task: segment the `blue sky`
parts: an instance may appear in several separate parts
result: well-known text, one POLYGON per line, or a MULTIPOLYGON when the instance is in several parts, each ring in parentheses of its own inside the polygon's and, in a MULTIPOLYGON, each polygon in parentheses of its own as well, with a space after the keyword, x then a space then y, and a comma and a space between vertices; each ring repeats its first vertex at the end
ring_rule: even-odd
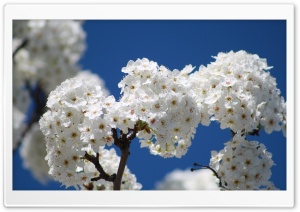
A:
MULTIPOLYGON (((243 20, 237 21, 229 21, 225 20, 219 21, 198 21, 194 20, 184 21, 123 21, 86 21, 83 26, 87 34, 87 49, 80 63, 83 69, 87 69, 98 74, 105 81, 106 86, 117 100, 120 96, 120 90, 117 85, 124 76, 120 69, 130 60, 134 60, 145 57, 171 69, 181 69, 186 65, 191 64, 198 69, 200 65, 206 65, 215 60, 211 57, 223 52, 244 50, 250 53, 257 54, 262 58, 266 58, 269 66, 273 66, 270 72, 277 80, 277 86, 286 100, 286 22, 281 20, 247 21, 243 20)), ((139 182, 143 184, 143 189, 150 190, 154 188, 156 182, 163 179, 166 174, 177 168, 182 169, 192 168, 192 163, 196 162, 208 166, 211 150, 222 150, 225 142, 230 141, 231 135, 229 130, 221 130, 218 123, 213 123, 208 127, 198 126, 197 133, 187 154, 180 159, 165 159, 158 156, 151 155, 146 148, 141 149, 138 140, 133 141, 131 147, 131 154, 127 164, 129 168, 136 176, 139 182)), ((286 189, 286 139, 281 132, 274 132, 269 135, 261 131, 260 137, 253 137, 248 140, 256 140, 265 144, 267 148, 273 155, 273 159, 276 165, 272 169, 272 180, 279 189, 286 189)), ((66 190, 58 183, 52 182, 42 186, 33 178, 28 170, 24 170, 18 153, 13 158, 13 189, 20 190, 54 190, 59 189, 66 190)))

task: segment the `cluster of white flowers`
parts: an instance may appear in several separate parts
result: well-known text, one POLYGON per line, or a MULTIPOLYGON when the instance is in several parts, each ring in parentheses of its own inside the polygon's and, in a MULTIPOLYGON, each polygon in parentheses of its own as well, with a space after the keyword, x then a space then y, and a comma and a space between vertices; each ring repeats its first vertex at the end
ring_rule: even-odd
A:
POLYGON ((48 174, 49 168, 49 167, 45 159, 46 154, 46 144, 44 139, 44 135, 42 133, 38 124, 36 122, 31 128, 24 138, 22 144, 20 148, 20 153, 21 157, 23 160, 23 166, 27 169, 31 170, 35 178, 40 182, 44 184, 51 179, 52 179, 50 175, 48 174))
POLYGON ((95 85, 99 85, 104 96, 106 96, 110 95, 110 93, 108 89, 106 88, 104 80, 99 77, 99 75, 95 74, 88 70, 84 70, 77 73, 76 77, 80 79, 81 80, 87 80, 91 82, 91 83, 95 85))
MULTIPOLYGON (((98 129, 102 118, 100 117, 114 99, 110 97, 104 102, 106 109, 99 107, 101 99, 97 99, 99 96, 108 95, 109 91, 105 88, 103 80, 89 71, 79 71, 79 67, 77 64, 85 48, 85 35, 80 21, 62 20, 19 20, 13 22, 13 63, 14 61, 13 70, 13 97, 14 111, 13 116, 14 120, 13 127, 14 132, 13 141, 13 148, 16 149, 22 140, 22 145, 20 151, 21 156, 24 161, 24 167, 30 170, 37 179, 42 182, 46 182, 50 175, 48 175, 49 167, 47 163, 44 159, 46 155, 50 166, 50 174, 55 175, 57 180, 59 169, 54 164, 50 155, 65 150, 69 147, 73 148, 65 155, 67 160, 69 154, 75 157, 77 150, 93 152, 98 152, 99 143, 111 145, 113 141, 109 127, 105 127, 106 135, 100 136, 98 135, 105 131, 95 129, 89 134, 85 131, 88 124, 93 124, 93 129, 98 124, 98 129), (59 84, 63 81, 76 75, 79 81, 89 81, 90 85, 82 90, 78 89, 73 91, 78 95, 78 101, 69 99, 73 95, 72 90, 68 90, 68 95, 61 99, 64 104, 58 111, 57 102, 60 106, 56 95, 60 95, 61 90, 51 93, 49 104, 52 111, 47 114, 56 120, 53 124, 55 132, 51 127, 46 141, 50 141, 55 138, 60 139, 61 143, 55 149, 52 143, 47 143, 47 154, 46 149, 46 142, 44 142, 44 135, 36 129, 35 124, 32 126, 25 122, 25 115, 30 107, 30 103, 35 104, 40 100, 32 99, 35 94, 33 88, 38 84, 43 93, 47 95, 59 84), (82 133, 79 137, 85 142, 82 150, 76 142, 76 134, 82 133), (95 90, 90 88, 96 85, 101 86, 101 93, 98 86, 95 90), (79 101, 80 97, 80 94, 85 95, 84 100, 79 101), (75 124, 72 119, 75 117, 80 117, 75 124), (85 100, 86 102, 86 107, 83 106, 85 100), (60 118, 63 112, 64 118, 60 118), (69 142, 75 141, 73 145, 69 142), (86 116, 82 116, 84 112, 86 116), (72 117, 68 116, 72 113, 72 117), (72 121, 73 129, 70 121, 72 121), (75 116, 75 111, 78 112, 75 116)), ((127 171, 128 181, 133 182, 134 177, 127 171)), ((139 186, 135 187, 131 183, 126 183, 127 188, 139 188, 139 186)), ((65 182, 67 186, 72 185, 70 182, 65 182)), ((44 133, 48 130, 44 125, 44 133)), ((50 127, 51 123, 45 122, 50 127)), ((70 161, 70 165, 74 161, 70 161)), ((91 178, 87 178, 87 182, 91 178)))
MULTIPOLYGON (((222 129, 229 128, 235 132, 250 132, 258 128, 259 125, 263 126, 266 132, 278 131, 282 129, 283 122, 283 114, 285 110, 285 102, 276 86, 276 79, 271 76, 269 72, 265 71, 270 69, 267 64, 266 59, 261 59, 258 55, 246 53, 245 51, 232 52, 232 51, 228 53, 220 53, 215 57, 216 61, 206 66, 201 66, 198 71, 190 75, 190 81, 192 82, 194 91, 196 94, 196 100, 202 109, 202 113, 219 122, 222 129)), ((210 125, 209 122, 205 124, 210 125)))
POLYGON ((205 169, 197 171, 198 172, 191 172, 190 169, 186 170, 180 170, 176 169, 165 176, 164 180, 157 183, 156 185, 156 189, 161 190, 218 190, 220 189, 217 184, 216 181, 217 179, 210 170, 205 169))
POLYGON ((30 102, 33 101, 30 97, 30 92, 26 86, 35 87, 39 82, 45 95, 46 95, 60 83, 66 79, 74 76, 79 70, 77 63, 81 56, 85 48, 85 34, 79 21, 63 20, 14 20, 13 23, 13 83, 13 102, 14 108, 19 111, 13 113, 13 120, 22 120, 22 124, 13 124, 14 134, 13 140, 16 148, 20 140, 20 134, 24 128, 24 118, 29 108, 30 102))
POLYGON ((93 85, 87 81, 82 81, 75 78, 73 78, 64 82, 49 94, 47 105, 50 109, 43 116, 40 120, 40 127, 46 138, 47 156, 48 164, 50 168, 49 174, 53 176, 55 180, 59 181, 67 186, 76 186, 88 182, 89 178, 83 173, 77 170, 82 171, 84 164, 82 158, 87 150, 88 152, 90 148, 93 152, 98 152, 100 144, 103 144, 103 139, 94 138, 94 139, 89 136, 92 130, 89 126, 83 127, 79 127, 83 124, 85 116, 92 116, 97 117, 99 123, 98 127, 94 129, 103 132, 103 135, 110 136, 109 131, 104 128, 100 130, 101 119, 100 115, 103 114, 103 109, 104 97, 101 92, 101 87, 93 85))
POLYGON ((24 120, 25 116, 21 111, 14 106, 13 107, 13 140, 13 149, 15 149, 17 148, 19 144, 20 136, 25 127, 26 127, 25 124, 24 120))
MULTIPOLYGON (((99 150, 99 162, 103 168, 105 172, 109 175, 111 175, 117 172, 120 160, 120 158, 116 153, 115 149, 111 148, 113 149, 108 150, 101 147, 99 150)), ((141 184, 137 182, 135 175, 131 173, 129 169, 126 166, 122 177, 121 190, 139 190, 143 187, 142 186, 141 184)), ((86 183, 82 186, 81 187, 82 189, 97 190, 113 190, 113 183, 102 179, 100 179, 100 180, 88 183, 86 183)), ((98 176, 98 172, 95 167, 92 163, 86 160, 85 161, 84 170, 85 174, 89 176, 96 177, 98 176)))
MULTIPOLYGON (((137 134, 141 141, 141 147, 149 147, 151 153, 157 155, 164 157, 180 157, 186 153, 191 144, 191 140, 200 121, 200 111, 192 95, 189 91, 188 85, 191 85, 188 81, 189 73, 193 70, 193 66, 187 66, 181 71, 177 70, 171 71, 163 66, 158 67, 158 64, 145 58, 127 62, 129 63, 121 71, 127 74, 118 86, 122 89, 123 96, 120 100, 120 107, 115 108, 116 113, 125 114, 121 121, 127 118, 131 125, 138 120, 140 120, 146 123, 146 127, 137 134)), ((122 129, 122 126, 118 127, 122 129)))
MULTIPOLYGON (((96 182, 90 180, 99 175, 93 163, 84 158, 86 152, 90 155, 100 154, 99 161, 108 175, 115 174, 120 160, 113 149, 109 151, 104 149, 105 145, 111 146, 114 142, 114 136, 111 129, 119 129, 121 134, 126 134, 130 131, 136 131, 142 147, 148 147, 151 154, 158 155, 166 158, 175 156, 179 158, 186 154, 196 131, 197 124, 209 125, 211 120, 219 121, 222 129, 228 128, 236 133, 232 141, 226 143, 224 149, 218 153, 213 151, 210 166, 215 170, 221 178, 223 186, 230 190, 259 189, 275 189, 274 185, 269 181, 273 163, 271 154, 267 152, 265 146, 255 141, 249 142, 245 140, 246 133, 263 127, 267 133, 282 129, 284 134, 286 129, 286 107, 285 102, 276 86, 275 78, 271 77, 265 59, 261 59, 256 55, 252 55, 242 51, 237 52, 221 53, 216 57, 216 62, 212 63, 206 67, 201 66, 199 71, 192 73, 194 68, 190 64, 180 71, 176 69, 171 71, 167 68, 145 58, 127 62, 127 66, 122 68, 122 72, 127 74, 119 84, 122 96, 118 102, 100 87, 104 84, 98 80, 88 81, 87 77, 92 75, 88 72, 84 72, 77 77, 67 80, 50 93, 47 104, 49 109, 40 120, 40 127, 46 138, 47 154, 46 158, 50 169, 49 173, 58 181, 67 187, 72 186, 78 188, 78 184, 82 189, 106 190, 113 188, 113 183, 102 179, 96 182)), ((122 189, 139 190, 141 186, 136 180, 135 176, 126 167, 122 181, 122 189)), ((188 184, 181 183, 182 188, 187 189, 192 188, 197 189, 197 178, 188 184)), ((174 174, 174 183, 178 182, 177 178, 179 174, 174 174)), ((190 173, 189 179, 198 172, 190 173)), ((173 185, 172 179, 169 185, 173 185)))
MULTIPOLYGON (((24 167, 29 170, 33 173, 34 177, 42 183, 46 183, 50 179, 50 175, 48 173, 49 167, 45 159, 46 155, 47 156, 45 139, 43 133, 42 133, 38 124, 34 124, 29 131, 28 131, 23 139, 22 144, 20 150, 20 154, 23 161, 24 167)), ((76 76, 81 80, 88 80, 91 84, 98 85, 103 85, 102 89, 107 95, 109 92, 104 86, 104 84, 101 79, 97 75, 92 73, 88 71, 80 71, 76 76)), ((26 127, 24 120, 25 116, 19 110, 14 107, 14 135, 21 135, 22 131, 26 127)), ((14 136, 14 147, 16 147, 21 138, 16 136, 14 136)))
POLYGON ((218 174, 221 179, 221 183, 226 189, 233 190, 253 190, 268 189, 273 190, 277 188, 269 181, 271 174, 271 168, 274 164, 271 153, 267 151, 265 145, 256 141, 247 141, 244 136, 235 135, 232 140, 226 143, 224 149, 219 152, 212 151, 212 157, 210 161, 210 167, 214 169, 218 174))
MULTIPOLYGON (((51 109, 44 114, 39 123, 42 131, 46 138, 48 165, 51 167, 49 173, 54 176, 54 179, 67 186, 73 186, 77 188, 77 185, 82 185, 90 182, 94 175, 89 174, 85 170, 91 170, 91 165, 86 166, 83 158, 86 152, 93 155, 97 152, 102 151, 101 147, 113 144, 113 139, 111 130, 115 125, 114 120, 109 112, 115 101, 112 96, 106 97, 103 94, 100 86, 92 83, 80 77, 75 77, 64 82, 48 95, 47 107, 51 109)), ((106 166, 114 167, 115 162, 111 161, 112 164, 106 166)), ((134 185, 128 183, 129 187, 134 185)), ((131 180, 135 177, 130 176, 131 180)), ((111 157, 116 158, 112 155, 111 157)))
POLYGON ((56 85, 68 78, 73 77, 79 70, 77 63, 81 56, 85 48, 85 34, 79 21, 63 20, 37 20, 19 21, 17 20, 13 22, 13 35, 19 44, 27 39, 27 44, 20 49, 14 57, 14 73, 17 77, 35 82, 35 81, 42 80, 48 93, 56 87, 56 85))

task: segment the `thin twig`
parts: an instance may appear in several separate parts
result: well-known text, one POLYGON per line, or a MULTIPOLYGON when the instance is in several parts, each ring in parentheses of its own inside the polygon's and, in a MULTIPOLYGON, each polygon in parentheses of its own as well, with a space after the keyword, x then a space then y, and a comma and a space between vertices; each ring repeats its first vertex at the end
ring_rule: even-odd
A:
POLYGON ((128 132, 127 134, 123 133, 123 131, 120 131, 120 138, 121 140, 125 140, 127 137, 128 132))
POLYGON ((230 190, 224 186, 223 186, 221 178, 216 171, 209 166, 205 166, 195 163, 194 162, 194 166, 198 166, 201 168, 196 169, 192 168, 191 171, 195 171, 196 170, 205 168, 211 170, 214 174, 219 180, 219 187, 220 187, 226 190, 230 190))
POLYGON ((22 43, 15 49, 12 56, 13 56, 13 60, 15 63, 15 59, 14 59, 16 54, 29 43, 29 39, 28 38, 24 38, 26 39, 23 39, 22 43))
POLYGON ((128 137, 127 135, 128 140, 131 141, 135 138, 136 138, 136 135, 138 131, 138 126, 136 123, 132 132, 128 137))
POLYGON ((93 163, 95 167, 100 174, 99 176, 91 179, 91 181, 96 181, 102 179, 106 180, 107 181, 114 182, 115 178, 115 174, 111 175, 111 176, 106 173, 101 165, 100 166, 99 159, 99 153, 96 154, 96 156, 90 155, 89 155, 86 151, 84 156, 85 158, 86 159, 92 163, 93 163))
POLYGON ((20 137, 17 142, 17 144, 13 151, 13 155, 17 150, 18 148, 21 144, 23 139, 30 130, 35 123, 37 123, 45 111, 46 99, 46 98, 44 95, 44 93, 41 82, 38 82, 37 85, 36 89, 33 89, 30 84, 29 81, 25 81, 25 86, 31 98, 31 101, 33 101, 35 106, 35 112, 34 110, 30 116, 29 120, 26 125, 26 126, 22 132, 21 133, 20 137))
POLYGON ((118 134, 116 129, 114 128, 111 129, 113 136, 112 134, 114 141, 114 143, 117 147, 122 148, 123 145, 118 137, 118 134))
POLYGON ((252 131, 247 133, 248 135, 255 136, 259 136, 259 129, 255 129, 252 131))
POLYGON ((230 129, 232 138, 237 134, 232 130, 231 131, 230 129))

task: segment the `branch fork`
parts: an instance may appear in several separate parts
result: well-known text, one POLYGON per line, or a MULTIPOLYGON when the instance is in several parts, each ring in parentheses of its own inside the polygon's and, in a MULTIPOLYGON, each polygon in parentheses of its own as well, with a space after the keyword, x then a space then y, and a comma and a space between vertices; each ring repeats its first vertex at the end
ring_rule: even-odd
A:
POLYGON ((117 174, 108 175, 104 170, 100 163, 99 162, 99 153, 96 154, 96 156, 92 155, 89 155, 86 151, 84 157, 84 158, 93 163, 98 172, 100 173, 98 177, 92 178, 91 181, 97 181, 101 179, 108 181, 113 183, 114 190, 121 190, 122 178, 130 152, 130 147, 131 141, 135 138, 138 131, 138 127, 136 123, 134 129, 130 129, 128 133, 124 134, 121 130, 119 137, 118 134, 117 129, 114 128, 111 130, 113 135, 114 143, 121 151, 121 158, 119 164, 118 171, 117 169, 117 174))

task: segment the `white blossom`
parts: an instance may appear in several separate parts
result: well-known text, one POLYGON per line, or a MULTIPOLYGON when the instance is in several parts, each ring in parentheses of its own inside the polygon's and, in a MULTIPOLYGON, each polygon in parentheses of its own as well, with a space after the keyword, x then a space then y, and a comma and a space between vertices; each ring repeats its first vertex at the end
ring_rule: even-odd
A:
POLYGON ((191 84, 188 80, 189 73, 194 69, 191 65, 187 66, 181 71, 176 69, 172 71, 168 70, 165 66, 160 66, 155 62, 145 58, 134 61, 129 61, 126 67, 122 68, 122 71, 127 74, 119 84, 123 95, 120 100, 120 105, 116 111, 129 117, 129 120, 135 122, 139 120, 145 122, 147 127, 138 133, 138 136, 141 140, 141 147, 150 147, 150 153, 164 157, 173 157, 175 156, 179 158, 185 155, 190 145, 197 126, 201 119, 200 110, 193 98, 193 93, 188 92, 191 84))
MULTIPOLYGON (((14 53, 13 60, 13 104, 15 109, 28 116, 28 112, 37 101, 33 96, 39 93, 32 94, 37 84, 46 96, 59 84, 66 79, 75 75, 79 70, 77 63, 85 48, 85 35, 80 22, 68 20, 13 20, 13 49, 14 53), (22 44, 22 48, 18 49, 22 44)), ((21 141, 22 131, 14 132, 14 140, 21 141)), ((25 115, 22 121, 25 128, 25 115)), ((42 104, 37 107, 43 107, 42 104)))
POLYGON ((22 139, 20 136, 25 128, 26 127, 24 119, 25 118, 25 114, 23 113, 14 106, 13 107, 13 127, 12 125, 13 131, 13 150, 15 150, 18 146, 20 144, 20 140, 22 139))
MULTIPOLYGON (((115 174, 120 160, 113 149, 109 150, 104 149, 106 145, 111 146, 114 142, 113 130, 118 129, 120 133, 126 134, 135 130, 140 141, 140 148, 147 147, 151 154, 158 155, 165 158, 174 157, 180 158, 187 153, 199 123, 208 126, 212 120, 220 122, 221 129, 229 128, 236 134, 231 141, 225 143, 225 148, 219 152, 213 151, 210 166, 220 175, 222 185, 230 190, 244 190, 275 189, 274 185, 269 181, 273 164, 272 155, 267 151, 265 146, 255 141, 247 142, 245 138, 246 133, 263 127, 267 133, 280 130, 286 131, 286 104, 277 87, 276 82, 267 70, 271 68, 266 65, 266 60, 242 51, 238 52, 219 53, 215 62, 206 67, 201 66, 199 72, 191 73, 195 68, 188 64, 182 71, 176 69, 172 71, 146 58, 129 61, 127 65, 121 69, 126 75, 118 85, 121 89, 122 98, 118 101, 101 88, 101 83, 86 74, 65 81, 49 94, 47 105, 49 109, 40 120, 40 127, 46 139, 47 153, 46 159, 50 168, 49 173, 55 179, 67 187, 72 186, 76 188, 100 190, 108 190, 113 189, 113 183, 103 179, 92 183, 91 179, 99 175, 94 165, 83 158, 85 154, 95 155, 100 154, 99 161, 108 175, 115 174)), ((123 177, 122 189, 138 190, 142 187, 136 180, 135 176, 126 167, 123 177)), ((189 184, 175 181, 182 185, 180 189, 198 188, 196 183, 190 178, 189 184)), ((37 25, 41 27, 45 24, 38 21, 37 25)))
MULTIPOLYGON (((206 67, 201 65, 200 70, 189 75, 198 105, 202 110, 201 112, 205 117, 210 116, 212 120, 220 122, 221 129, 229 128, 235 132, 251 132, 257 129, 261 125, 268 134, 275 130, 276 131, 281 130, 284 123, 283 118, 283 112, 285 109, 284 99, 280 96, 280 92, 277 88, 276 80, 270 74, 267 70, 272 69, 267 64, 266 59, 262 59, 257 55, 248 53, 244 51, 232 52, 226 53, 220 53, 215 57, 216 61, 211 63, 206 67)), ((207 121, 204 125, 209 125, 207 121)))
POLYGON ((27 39, 27 44, 21 49, 17 53, 14 58, 14 73, 24 80, 28 80, 32 82, 39 81, 43 81, 47 94, 56 87, 56 85, 68 78, 73 77, 79 70, 77 64, 85 48, 85 34, 79 21, 65 20, 35 20, 23 21, 15 20, 13 23, 13 33, 14 39, 21 40, 21 43, 27 39))
POLYGON ((94 84, 99 85, 102 89, 102 93, 106 96, 108 96, 110 94, 109 90, 105 87, 105 83, 103 79, 102 79, 96 74, 95 74, 88 70, 83 70, 85 71, 81 71, 77 73, 76 77, 79 77, 80 79, 87 80, 93 83, 94 84))
MULTIPOLYGON (((258 190, 263 189, 268 185, 273 185, 269 180, 271 176, 271 168, 274 164, 271 153, 269 153, 264 145, 255 141, 247 141, 244 137, 239 135, 235 135, 232 140, 225 143, 225 148, 218 153, 216 151, 212 151, 212 157, 210 161, 210 167, 216 171, 221 179, 221 183, 226 189, 233 190, 258 190)), ((268 186, 266 187, 269 189, 273 189, 276 187, 268 186)))
POLYGON ((44 138, 44 136, 41 131, 38 124, 34 124, 24 138, 20 149, 20 153, 21 157, 23 160, 23 166, 27 169, 31 171, 35 178, 44 184, 51 179, 52 179, 50 175, 48 174, 49 168, 47 163, 45 159, 46 154, 47 156, 46 148, 46 144, 44 138))
MULTIPOLYGON (((40 120, 40 126, 42 131, 45 136, 47 149, 47 154, 46 158, 50 167, 49 174, 53 176, 55 180, 60 182, 67 187, 72 186, 76 188, 85 184, 91 182, 91 178, 95 177, 92 172, 86 170, 93 170, 94 174, 99 174, 95 169, 94 165, 83 159, 85 152, 95 155, 98 152, 105 152, 102 147, 106 145, 110 146, 113 142, 111 130, 115 126, 112 118, 114 114, 110 114, 107 106, 107 102, 114 103, 109 96, 107 101, 99 85, 95 85, 84 78, 80 77, 75 77, 64 82, 49 94, 47 105, 49 109, 40 120)), ((117 158, 112 149, 107 157, 107 161, 101 161, 101 165, 110 167, 118 165, 114 165, 117 158), (113 157, 115 161, 110 161, 113 157)), ((127 169, 128 178, 124 179, 130 183, 124 186, 129 189, 140 189, 140 186, 134 184, 136 181, 134 175, 130 175, 127 169)), ((106 170, 108 174, 113 174, 110 170, 106 170)), ((106 184, 110 184, 108 181, 106 184)))

